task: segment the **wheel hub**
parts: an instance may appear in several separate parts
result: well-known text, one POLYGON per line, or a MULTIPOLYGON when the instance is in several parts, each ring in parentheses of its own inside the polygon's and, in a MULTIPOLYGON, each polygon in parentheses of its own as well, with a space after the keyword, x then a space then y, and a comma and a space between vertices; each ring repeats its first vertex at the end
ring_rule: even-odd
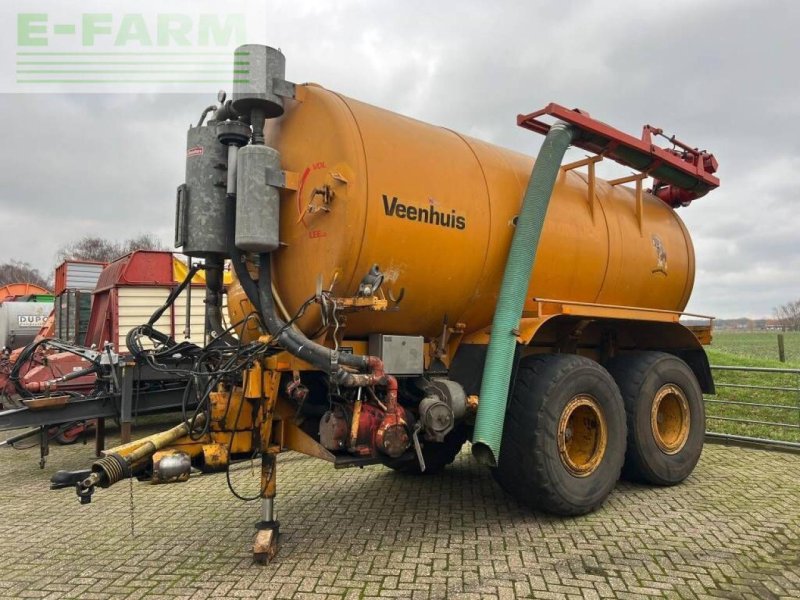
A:
POLYGON ((651 412, 651 428, 656 443, 660 450, 666 454, 671 455, 678 453, 684 446, 688 438, 690 427, 690 412, 687 398, 683 391, 677 386, 673 384, 666 384, 659 389, 653 401, 651 412))
POLYGON ((566 469, 573 475, 577 477, 585 477, 591 474, 599 467, 605 454, 607 443, 607 427, 602 408, 594 397, 587 395, 578 395, 568 402, 561 414, 558 429, 558 447, 561 460, 566 469))

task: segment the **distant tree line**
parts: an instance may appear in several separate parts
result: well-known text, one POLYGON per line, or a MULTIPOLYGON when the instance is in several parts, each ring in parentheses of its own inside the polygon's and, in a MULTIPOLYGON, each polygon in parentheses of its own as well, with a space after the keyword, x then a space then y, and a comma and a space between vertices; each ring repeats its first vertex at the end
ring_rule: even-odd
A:
POLYGON ((28 263, 12 259, 11 261, 0 264, 0 286, 7 285, 13 283, 31 283, 46 288, 50 287, 48 279, 43 276, 41 272, 33 267, 28 263))
POLYGON ((779 306, 773 310, 776 318, 780 323, 783 330, 786 331, 800 331, 800 299, 779 306))
POLYGON ((165 246, 159 238, 151 234, 144 234, 119 242, 96 236, 85 236, 76 241, 62 245, 58 250, 56 256, 57 260, 52 271, 45 276, 37 269, 32 267, 29 263, 13 259, 4 263, 0 263, 0 286, 18 282, 28 282, 47 288, 52 288, 54 275, 54 267, 66 260, 82 260, 104 262, 109 262, 123 255, 136 250, 166 250, 165 246))
POLYGON ((122 241, 114 241, 99 237, 91 236, 86 236, 76 241, 61 246, 57 253, 57 265, 66 260, 82 260, 104 262, 109 262, 134 250, 162 250, 166 249, 160 239, 151 234, 144 234, 122 241))

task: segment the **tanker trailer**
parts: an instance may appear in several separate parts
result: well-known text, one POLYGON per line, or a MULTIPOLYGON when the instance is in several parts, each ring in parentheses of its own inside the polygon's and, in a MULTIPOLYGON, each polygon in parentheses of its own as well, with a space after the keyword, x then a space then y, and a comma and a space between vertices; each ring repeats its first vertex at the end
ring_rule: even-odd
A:
MULTIPOLYGON (((236 50, 237 70, 246 62, 250 73, 234 80, 231 100, 222 92, 187 135, 186 182, 177 189, 176 245, 215 272, 229 258, 237 278, 227 293, 234 338, 220 324, 212 301, 210 318, 219 334, 195 364, 195 379, 187 393, 197 395, 198 410, 170 432, 112 449, 88 471, 61 475, 60 484, 75 483, 82 502, 89 502, 96 486, 105 487, 133 474, 150 471, 155 481, 185 479, 192 464, 204 470, 224 469, 232 457, 262 454, 261 516, 253 555, 267 561, 276 551, 278 525, 274 515, 276 454, 289 449, 345 467, 378 463, 400 472, 431 475, 451 464, 469 439, 476 459, 488 466, 500 486, 529 507, 562 515, 579 515, 600 507, 621 475, 655 485, 676 485, 691 473, 701 453, 704 433, 703 392, 714 392, 708 362, 699 338, 710 338, 710 326, 696 333, 679 323, 693 286, 695 264, 691 238, 676 211, 719 185, 714 156, 668 137, 669 150, 653 143, 663 132, 647 125, 640 140, 579 112, 556 105, 517 117, 518 125, 547 135, 537 159, 366 104, 319 86, 286 82, 284 54, 265 46, 247 45, 236 50), (608 182, 595 177, 595 164, 605 157, 632 167, 638 174, 608 182), (569 144, 594 153, 583 161, 560 165, 569 144)), ((146 325, 132 333, 135 355, 151 352, 135 338, 152 336, 146 325)))

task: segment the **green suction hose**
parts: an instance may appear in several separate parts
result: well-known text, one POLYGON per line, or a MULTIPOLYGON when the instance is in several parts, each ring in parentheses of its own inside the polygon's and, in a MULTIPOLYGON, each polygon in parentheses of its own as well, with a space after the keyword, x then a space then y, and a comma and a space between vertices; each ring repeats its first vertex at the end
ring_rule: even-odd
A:
POLYGON ((558 122, 552 126, 545 139, 535 163, 523 200, 504 273, 499 296, 492 323, 491 334, 483 375, 473 439, 472 452, 478 461, 489 466, 497 466, 500 454, 500 448, 516 343, 516 333, 524 306, 531 275, 548 206, 562 159, 576 133, 574 128, 563 122, 558 122))

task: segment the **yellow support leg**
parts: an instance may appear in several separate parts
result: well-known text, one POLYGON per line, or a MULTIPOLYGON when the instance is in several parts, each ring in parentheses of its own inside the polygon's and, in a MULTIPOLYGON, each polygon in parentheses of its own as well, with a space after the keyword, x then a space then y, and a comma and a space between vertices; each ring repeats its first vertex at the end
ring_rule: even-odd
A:
POLYGON ((260 442, 262 459, 261 472, 261 518, 256 524, 257 531, 253 548, 253 556, 255 561, 261 564, 267 564, 273 559, 278 550, 279 524, 275 518, 274 509, 274 500, 276 493, 276 455, 281 449, 271 444, 273 419, 275 406, 279 393, 280 372, 266 372, 264 379, 260 434, 260 442))

